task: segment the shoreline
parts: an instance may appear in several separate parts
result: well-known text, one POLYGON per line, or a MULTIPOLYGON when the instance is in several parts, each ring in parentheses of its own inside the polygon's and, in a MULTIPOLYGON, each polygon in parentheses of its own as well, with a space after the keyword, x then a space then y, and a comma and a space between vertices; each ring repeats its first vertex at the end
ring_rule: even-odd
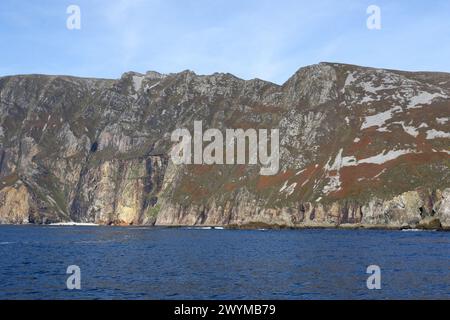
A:
POLYGON ((392 225, 394 226, 378 225, 350 224, 337 225, 312 225, 298 226, 276 225, 272 225, 261 223, 255 223, 239 225, 234 224, 228 225, 114 225, 87 223, 61 222, 63 223, 41 224, 26 223, 22 224, 0 224, 0 227, 5 226, 25 226, 48 227, 100 227, 131 228, 180 229, 203 230, 236 230, 249 231, 253 230, 268 231, 297 230, 365 230, 369 231, 373 230, 386 231, 404 231, 416 232, 425 231, 448 232, 450 231, 450 226, 443 226, 440 228, 425 228, 417 226, 402 226, 392 225))

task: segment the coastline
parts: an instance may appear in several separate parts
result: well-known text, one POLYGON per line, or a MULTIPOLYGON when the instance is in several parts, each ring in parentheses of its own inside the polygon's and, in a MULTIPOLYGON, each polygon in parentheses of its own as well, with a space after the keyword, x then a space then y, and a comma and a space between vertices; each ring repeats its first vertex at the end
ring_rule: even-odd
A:
POLYGON ((5 226, 26 226, 49 227, 98 227, 135 228, 155 228, 180 229, 203 230, 240 230, 244 231, 255 230, 265 231, 298 230, 365 230, 369 231, 373 230, 388 231, 426 231, 449 232, 450 228, 449 226, 443 226, 439 228, 428 228, 420 226, 405 226, 391 225, 393 226, 381 225, 355 224, 348 224, 334 225, 330 224, 294 226, 259 223, 254 223, 238 225, 237 224, 225 225, 140 225, 114 225, 87 223, 63 222, 62 223, 42 224, 25 223, 21 224, 0 224, 0 227, 5 226))

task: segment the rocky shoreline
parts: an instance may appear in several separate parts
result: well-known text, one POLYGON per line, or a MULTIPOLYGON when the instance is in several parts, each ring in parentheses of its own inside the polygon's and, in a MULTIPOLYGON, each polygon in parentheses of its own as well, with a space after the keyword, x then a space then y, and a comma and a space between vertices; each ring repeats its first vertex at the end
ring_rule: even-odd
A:
POLYGON ((150 229, 155 228, 182 229, 221 230, 244 230, 242 231, 258 230, 322 230, 326 229, 331 230, 360 230, 403 231, 426 231, 449 232, 450 228, 449 226, 436 225, 402 226, 365 225, 363 224, 346 224, 337 226, 333 225, 317 225, 299 226, 273 225, 262 223, 255 223, 240 225, 156 225, 133 225, 113 224, 105 225, 95 224, 73 223, 43 224, 24 223, 22 224, 0 224, 0 226, 39 226, 62 227, 103 227, 107 228, 111 227, 136 228, 146 228, 150 229))

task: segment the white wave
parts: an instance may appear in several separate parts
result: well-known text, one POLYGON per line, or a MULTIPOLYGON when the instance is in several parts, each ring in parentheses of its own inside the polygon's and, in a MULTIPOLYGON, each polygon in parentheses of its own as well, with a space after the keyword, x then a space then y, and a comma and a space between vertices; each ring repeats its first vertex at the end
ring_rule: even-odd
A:
POLYGON ((214 228, 212 227, 187 227, 187 229, 194 230, 211 230, 214 228))
POLYGON ((51 226, 99 226, 98 224, 90 223, 86 223, 68 222, 64 222, 62 223, 53 223, 48 225, 51 226))

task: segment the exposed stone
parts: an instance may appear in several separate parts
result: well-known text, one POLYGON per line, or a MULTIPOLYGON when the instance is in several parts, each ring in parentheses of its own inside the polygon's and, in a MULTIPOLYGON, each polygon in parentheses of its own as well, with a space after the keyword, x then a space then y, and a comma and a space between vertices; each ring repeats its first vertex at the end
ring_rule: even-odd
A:
POLYGON ((440 230, 442 227, 441 221, 438 218, 428 217, 419 222, 419 223, 417 226, 417 228, 421 229, 430 230, 440 230))
POLYGON ((30 204, 30 196, 26 187, 21 183, 19 187, 7 187, 0 190, 0 224, 24 224, 28 223, 29 218, 30 204))
POLYGON ((328 63, 301 68, 283 86, 257 79, 246 81, 229 74, 201 76, 189 71, 166 75, 150 72, 143 74, 129 72, 117 80, 91 79, 57 76, 13 76, 0 78, 0 223, 45 223, 70 221, 117 225, 213 225, 299 227, 387 227, 392 228, 437 227, 437 220, 445 228, 450 228, 450 167, 449 122, 438 120, 450 117, 450 73, 412 73, 328 63), (280 129, 280 171, 276 176, 260 177, 258 165, 175 165, 168 159, 172 144, 170 137, 173 130, 183 128, 191 130, 195 120, 203 122, 205 128, 280 129))

